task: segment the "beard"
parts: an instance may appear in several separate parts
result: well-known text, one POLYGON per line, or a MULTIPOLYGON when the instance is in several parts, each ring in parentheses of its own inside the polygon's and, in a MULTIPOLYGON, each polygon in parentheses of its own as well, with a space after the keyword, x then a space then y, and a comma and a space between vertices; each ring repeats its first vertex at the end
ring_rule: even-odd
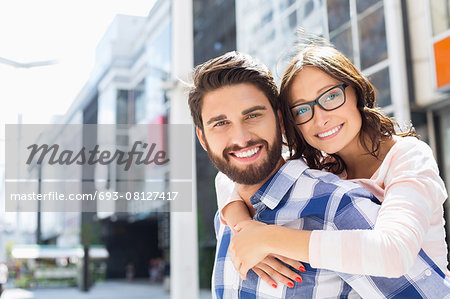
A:
POLYGON ((208 156, 216 168, 223 173, 233 181, 239 184, 248 185, 254 185, 266 180, 275 168, 281 157, 282 144, 280 124, 277 121, 277 128, 276 137, 273 143, 269 145, 267 141, 263 139, 251 139, 246 145, 242 147, 236 145, 228 147, 223 150, 222 155, 217 155, 212 152, 206 139, 205 142, 208 156), (251 146, 263 144, 267 151, 267 155, 262 164, 258 165, 250 164, 243 169, 243 168, 235 166, 230 159, 230 152, 240 150, 251 146))

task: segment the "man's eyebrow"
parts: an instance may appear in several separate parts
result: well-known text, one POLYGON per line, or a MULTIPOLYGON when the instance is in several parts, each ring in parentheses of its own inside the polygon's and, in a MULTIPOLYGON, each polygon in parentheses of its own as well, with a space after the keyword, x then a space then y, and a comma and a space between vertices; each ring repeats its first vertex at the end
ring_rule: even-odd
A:
POLYGON ((209 125, 214 122, 219 121, 226 119, 226 115, 222 114, 211 118, 207 121, 207 125, 209 125))
POLYGON ((255 106, 250 108, 243 111, 242 110, 242 115, 244 115, 248 114, 257 110, 267 110, 266 106, 261 106, 261 105, 259 106, 255 106))

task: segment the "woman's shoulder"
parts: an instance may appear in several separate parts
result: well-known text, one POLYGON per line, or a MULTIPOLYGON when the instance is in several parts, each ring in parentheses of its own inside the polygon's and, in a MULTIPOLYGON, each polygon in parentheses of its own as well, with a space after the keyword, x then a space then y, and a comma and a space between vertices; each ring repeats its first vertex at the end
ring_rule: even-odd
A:
POLYGON ((399 154, 418 155, 423 156, 424 154, 428 155, 431 154, 432 156, 432 151, 429 145, 415 137, 411 136, 407 136, 403 137, 399 136, 392 136, 395 142, 390 151, 389 154, 394 154, 398 155, 399 154))
POLYGON ((379 178, 389 176, 388 174, 395 175, 399 172, 408 171, 413 171, 420 172, 424 169, 433 168, 434 170, 437 166, 432 150, 429 145, 415 137, 409 136, 403 137, 397 136, 393 136, 395 143, 388 152, 378 170, 374 176, 379 178))

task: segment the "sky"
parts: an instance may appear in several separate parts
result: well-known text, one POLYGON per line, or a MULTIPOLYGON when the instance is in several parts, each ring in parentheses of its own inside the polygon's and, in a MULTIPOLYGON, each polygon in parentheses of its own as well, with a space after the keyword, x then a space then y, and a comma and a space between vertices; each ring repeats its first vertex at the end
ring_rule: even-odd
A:
POLYGON ((147 16, 155 0, 0 0, 0 57, 21 62, 26 62, 46 60, 58 60, 57 64, 49 66, 33 68, 16 68, 0 63, 0 117, 2 124, 9 123, 17 123, 19 113, 22 114, 23 123, 48 123, 54 114, 64 114, 86 81, 93 66, 95 51, 96 46, 116 14, 124 14, 142 16, 147 16))

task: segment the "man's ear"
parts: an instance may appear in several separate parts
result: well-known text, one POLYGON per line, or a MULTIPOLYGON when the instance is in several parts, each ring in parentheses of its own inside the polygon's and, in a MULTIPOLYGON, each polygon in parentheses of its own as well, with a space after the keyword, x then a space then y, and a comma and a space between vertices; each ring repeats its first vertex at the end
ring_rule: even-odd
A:
POLYGON ((207 151, 206 144, 206 142, 204 138, 203 130, 201 129, 197 126, 196 127, 196 134, 199 141, 205 151, 207 151))
POLYGON ((279 108, 277 111, 277 113, 280 124, 281 131, 282 135, 285 135, 285 129, 284 125, 283 116, 279 108))

